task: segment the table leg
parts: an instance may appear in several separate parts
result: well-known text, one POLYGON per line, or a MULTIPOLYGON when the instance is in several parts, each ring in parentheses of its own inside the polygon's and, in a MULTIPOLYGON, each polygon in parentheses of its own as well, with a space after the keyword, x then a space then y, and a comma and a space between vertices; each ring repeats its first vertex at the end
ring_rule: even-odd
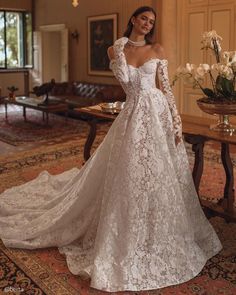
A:
POLYGON ((86 162, 90 157, 90 154, 91 148, 96 136, 97 124, 97 119, 95 118, 93 118, 87 121, 90 127, 90 129, 84 148, 84 158, 86 162))
POLYGON ((49 117, 49 116, 48 112, 42 111, 42 118, 44 122, 46 120, 45 124, 48 125, 49 117))
POLYGON ((234 176, 233 165, 230 156, 229 148, 229 144, 227 143, 221 143, 221 157, 225 172, 226 176, 226 181, 224 189, 224 200, 222 201, 226 201, 226 207, 225 209, 229 212, 233 212, 234 210, 233 205, 234 207, 234 176))
POLYGON ((192 149, 194 151, 195 155, 195 160, 193 170, 193 174, 192 172, 194 182, 196 189, 196 190, 199 196, 199 188, 202 175, 203 171, 204 161, 203 153, 204 143, 196 143, 198 144, 193 144, 192 149))
POLYGON ((199 188, 202 175, 203 172, 204 160, 203 154, 204 144, 206 140, 206 138, 205 137, 193 135, 194 136, 189 135, 184 137, 186 138, 185 139, 188 143, 192 144, 192 149, 195 154, 195 158, 193 170, 192 175, 196 190, 199 196, 199 188))
MULTIPOLYGON (((215 216, 219 216, 223 217, 227 222, 231 221, 236 222, 236 213, 234 209, 234 182, 233 167, 229 151, 229 144, 223 143, 221 145, 221 155, 222 163, 224 167, 226 176, 226 181, 224 191, 224 196, 223 200, 220 200, 218 204, 213 203, 206 200, 201 200, 201 204, 205 213, 208 218, 215 216)), ((203 170, 203 153, 204 143, 208 140, 204 136, 196 135, 185 135, 185 139, 188 143, 192 144, 192 149, 195 154, 195 160, 194 164, 193 173, 192 173, 195 186, 197 192, 199 193, 199 186, 203 170)))
MULTIPOLYGON (((199 196, 199 188, 204 166, 204 155, 203 151, 204 149, 204 145, 207 140, 205 137, 198 135, 186 135, 185 138, 186 142, 192 144, 192 149, 195 154, 195 158, 193 170, 192 174, 193 178, 193 179, 198 196, 199 196)), ((199 200, 202 206, 204 212, 207 218, 209 218, 213 216, 215 216, 215 212, 209 208, 209 204, 205 204, 207 203, 199 198, 199 200)))
POLYGON ((27 107, 23 106, 23 113, 24 121, 26 121, 26 108, 27 107))
POLYGON ((8 107, 6 102, 5 104, 5 118, 7 121, 8 117, 8 107))

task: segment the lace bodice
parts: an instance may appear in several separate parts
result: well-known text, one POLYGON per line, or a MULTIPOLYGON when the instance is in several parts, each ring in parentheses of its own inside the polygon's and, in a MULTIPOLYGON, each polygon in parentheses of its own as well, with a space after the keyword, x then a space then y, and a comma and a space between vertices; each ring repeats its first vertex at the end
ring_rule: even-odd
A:
POLYGON ((134 100, 144 91, 148 91, 156 89, 156 75, 158 75, 160 89, 165 96, 168 103, 169 107, 172 117, 175 136, 181 139, 182 135, 182 126, 181 119, 178 113, 176 106, 175 101, 170 85, 168 75, 168 61, 164 59, 152 58, 148 60, 141 66, 137 67, 127 64, 126 58, 123 49, 128 40, 125 36, 116 41, 114 45, 114 49, 115 59, 111 60, 110 66, 114 73, 116 77, 119 81, 123 87, 127 95, 127 100, 134 100))
MULTIPOLYGON (((129 79, 125 83, 122 79, 118 81, 120 81, 125 91, 128 96, 128 99, 135 94, 136 95, 138 95, 141 91, 145 90, 154 89, 156 88, 156 81, 155 83, 156 75, 156 71, 158 63, 162 61, 155 58, 151 58, 142 65, 138 67, 135 67, 132 65, 127 64, 126 66, 129 79)), ((116 60, 112 60, 111 63, 111 67, 117 76, 117 64, 116 60)))

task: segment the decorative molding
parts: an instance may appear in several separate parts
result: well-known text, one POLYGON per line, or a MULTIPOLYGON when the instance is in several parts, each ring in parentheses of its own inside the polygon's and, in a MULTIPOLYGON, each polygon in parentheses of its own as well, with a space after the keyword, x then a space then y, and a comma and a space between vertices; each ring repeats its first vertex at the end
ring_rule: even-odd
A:
POLYGON ((51 25, 43 25, 39 27, 40 31, 61 31, 65 29, 66 29, 66 25, 64 24, 53 24, 51 25))

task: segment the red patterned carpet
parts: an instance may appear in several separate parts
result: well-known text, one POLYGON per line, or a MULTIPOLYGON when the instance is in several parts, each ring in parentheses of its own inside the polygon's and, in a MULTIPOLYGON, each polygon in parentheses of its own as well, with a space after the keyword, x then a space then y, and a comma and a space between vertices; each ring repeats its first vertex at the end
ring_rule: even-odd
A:
MULTIPOLYGON (((83 295, 92 294, 107 294, 107 293, 95 290, 89 287, 89 281, 73 275, 69 272, 64 257, 55 248, 31 251, 12 249, 7 249, 0 243, 0 294, 22 294, 35 295, 39 294, 56 295, 79 294, 83 295)), ((163 295, 224 295, 236 295, 236 224, 231 223, 227 223, 221 218, 215 217, 210 220, 216 230, 224 246, 222 251, 208 262, 200 274, 195 278, 187 283, 158 290, 142 292, 121 292, 118 294, 163 295)), ((85 135, 85 134, 61 143, 56 143, 49 145, 35 147, 34 149, 17 153, 8 158, 5 156, 0 157, 0 190, 2 191, 8 187, 26 182, 37 176, 39 172, 46 169, 53 174, 59 173, 75 166, 81 167, 83 161, 82 154, 85 135)), ((214 150, 209 145, 206 150, 206 162, 201 189, 201 194, 204 198, 216 200, 220 198, 222 194, 222 185, 224 182, 224 174, 219 161, 219 150, 214 150)), ((95 145, 95 147, 100 143, 106 132, 107 129, 100 129, 95 145)), ((190 163, 193 157, 190 154, 190 163)))
POLYGON ((32 143, 43 144, 47 144, 58 143, 66 141, 70 139, 74 139, 78 137, 78 135, 82 136, 86 136, 88 130, 88 126, 85 122, 78 120, 67 120, 62 116, 51 114, 49 114, 49 123, 47 124, 43 119, 41 111, 33 110, 26 109, 27 116, 27 120, 25 122, 23 117, 22 108, 18 106, 10 105, 8 107, 8 120, 5 119, 5 112, 2 105, 0 108, 0 140, 10 144, 16 146, 32 143))

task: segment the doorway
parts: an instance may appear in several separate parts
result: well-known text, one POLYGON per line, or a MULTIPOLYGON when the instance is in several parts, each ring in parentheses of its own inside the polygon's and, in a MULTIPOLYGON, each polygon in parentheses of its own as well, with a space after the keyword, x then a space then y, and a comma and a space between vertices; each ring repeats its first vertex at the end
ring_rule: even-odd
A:
POLYGON ((35 32, 34 45, 34 68, 32 72, 32 86, 41 84, 50 81, 53 77, 56 82, 68 82, 68 30, 64 24, 57 24, 53 25, 40 26, 39 31, 35 32))
POLYGON ((61 82, 62 80, 61 69, 62 65, 61 54, 61 33, 58 31, 46 31, 42 32, 42 77, 43 83, 49 81, 54 77, 55 81, 61 82))

